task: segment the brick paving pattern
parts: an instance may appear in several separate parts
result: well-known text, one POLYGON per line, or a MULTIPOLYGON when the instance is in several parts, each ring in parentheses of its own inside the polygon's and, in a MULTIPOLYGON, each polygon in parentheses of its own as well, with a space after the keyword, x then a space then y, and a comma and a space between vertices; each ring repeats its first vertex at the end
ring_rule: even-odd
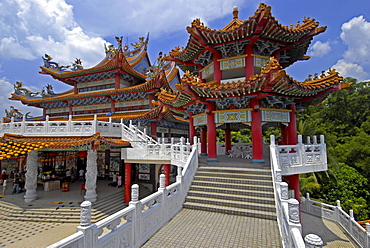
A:
POLYGON ((277 222, 272 220, 237 216, 211 212, 187 209, 184 209, 179 213, 150 239, 147 243, 142 246, 147 248, 182 247, 221 247, 225 248, 230 247, 264 247, 268 248, 277 247, 281 247, 281 242, 277 222))
POLYGON ((335 222, 324 219, 319 218, 305 213, 301 213, 302 225, 302 236, 304 237, 308 234, 315 234, 321 237, 324 243, 323 247, 332 248, 357 248, 358 246, 347 236, 345 232, 340 226, 340 225, 335 222))

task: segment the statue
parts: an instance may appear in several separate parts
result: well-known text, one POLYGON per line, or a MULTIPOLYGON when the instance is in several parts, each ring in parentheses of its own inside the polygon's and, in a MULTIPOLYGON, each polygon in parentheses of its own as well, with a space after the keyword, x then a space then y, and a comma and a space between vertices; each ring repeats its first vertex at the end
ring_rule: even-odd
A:
POLYGON ((139 41, 138 42, 134 44, 135 43, 131 43, 131 44, 134 48, 138 48, 140 46, 145 43, 144 38, 145 37, 139 37, 139 41))
POLYGON ((115 37, 116 40, 118 44, 118 50, 122 50, 122 38, 124 37, 120 36, 122 37, 115 37))
POLYGON ((72 62, 72 69, 70 70, 82 70, 83 68, 81 59, 76 58, 74 62, 72 62))
POLYGON ((65 71, 68 67, 69 69, 70 65, 66 66, 60 66, 58 63, 50 61, 52 60, 52 57, 47 54, 43 55, 46 57, 42 57, 44 62, 44 66, 47 68, 55 69, 56 70, 61 71, 65 71))
MULTIPOLYGON (((16 109, 14 106, 10 106, 9 112, 7 109, 5 109, 6 117, 10 118, 14 117, 15 118, 23 118, 23 114, 19 111, 21 110, 16 109)), ((30 113, 31 112, 27 112, 25 116, 27 117, 25 118, 28 118, 30 113)))
POLYGON ((24 83, 17 81, 15 85, 14 86, 14 94, 19 95, 21 95, 31 97, 38 95, 41 92, 35 92, 35 93, 23 87, 22 88, 23 84, 24 83))
POLYGON ((53 90, 53 86, 50 84, 48 84, 42 89, 41 94, 42 96, 47 95, 55 95, 54 91, 53 90), (46 92, 45 90, 46 88, 46 92))

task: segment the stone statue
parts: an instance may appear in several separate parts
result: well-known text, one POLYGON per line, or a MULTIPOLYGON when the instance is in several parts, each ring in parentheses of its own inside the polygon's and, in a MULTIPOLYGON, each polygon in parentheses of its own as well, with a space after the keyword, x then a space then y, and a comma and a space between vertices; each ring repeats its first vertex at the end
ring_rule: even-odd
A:
MULTIPOLYGON (((23 118, 23 114, 19 111, 21 110, 16 109, 14 106, 10 106, 9 112, 7 109, 5 109, 6 117, 10 118, 14 117, 15 118, 23 118)), ((29 112, 26 113, 26 118, 28 118, 28 115, 31 113, 29 112)))
POLYGON ((35 92, 35 93, 31 91, 30 90, 23 87, 23 83, 17 81, 15 85, 14 86, 14 94, 19 95, 21 95, 31 97, 38 95, 41 92, 35 92))

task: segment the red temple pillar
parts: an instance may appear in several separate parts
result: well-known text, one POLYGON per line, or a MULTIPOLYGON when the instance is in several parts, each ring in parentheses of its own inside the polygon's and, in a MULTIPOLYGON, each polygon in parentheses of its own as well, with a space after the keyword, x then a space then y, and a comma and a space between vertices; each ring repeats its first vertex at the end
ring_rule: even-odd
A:
POLYGON ((113 99, 111 99, 111 112, 115 112, 115 100, 113 99))
POLYGON ((281 124, 281 134, 282 140, 283 142, 281 143, 285 144, 288 144, 288 130, 287 126, 286 126, 283 124, 281 124))
POLYGON ((170 169, 171 165, 169 164, 165 164, 162 166, 164 166, 165 182, 165 187, 169 186, 170 184, 170 169))
POLYGON ((246 79, 250 79, 248 78, 252 75, 254 75, 254 60, 252 55, 253 53, 253 47, 251 45, 247 45, 245 49, 245 53, 247 56, 245 58, 245 75, 246 79))
POLYGON ((200 140, 201 144, 201 151, 200 155, 203 156, 204 156, 208 155, 207 150, 207 127, 205 126, 204 125, 200 132, 201 138, 200 136, 201 142, 200 140))
POLYGON ((115 75, 115 89, 119 89, 120 87, 120 74, 118 71, 115 75))
POLYGON ((191 144, 193 144, 193 139, 195 135, 196 137, 196 130, 194 125, 193 114, 192 112, 189 112, 189 139, 191 144))
MULTIPOLYGON (((69 115, 72 116, 73 114, 73 106, 71 105, 69 105, 69 115)), ((44 110, 45 110, 45 109, 44 108, 44 110)))
MULTIPOLYGON (((287 144, 290 145, 296 145, 297 143, 297 137, 296 116, 296 112, 295 105, 291 103, 290 108, 291 109, 290 116, 290 120, 289 124, 287 128, 287 135, 288 139, 287 144)), ((290 176, 286 176, 284 179, 288 182, 289 186, 290 189, 294 190, 294 198, 299 201, 300 201, 300 194, 299 175, 295 174, 290 176)))
POLYGON ((232 149, 231 144, 231 132, 230 123, 226 123, 225 136, 225 154, 228 155, 230 150, 232 149))
POLYGON ((208 156, 207 161, 217 162, 218 161, 217 156, 217 149, 216 130, 216 125, 214 119, 214 114, 213 112, 215 108, 215 106, 214 102, 210 102, 212 103, 207 104, 208 113, 207 114, 207 122, 208 150, 208 156))
POLYGON ((262 125, 262 121, 261 117, 260 104, 259 100, 253 98, 251 99, 252 115, 252 128, 251 126, 252 132, 252 142, 253 156, 252 163, 256 164, 260 164, 266 162, 264 161, 263 152, 263 146, 262 125))
POLYGON ((125 180, 124 197, 124 203, 129 203, 131 199, 131 163, 125 163, 125 180))
POLYGON ((156 121, 152 121, 151 124, 151 134, 152 138, 156 140, 157 138, 157 123, 156 121))
POLYGON ((74 82, 74 94, 78 94, 77 82, 74 82))
POLYGON ((217 60, 221 59, 221 53, 217 51, 215 51, 213 52, 214 58, 213 62, 214 70, 214 80, 216 80, 220 85, 222 78, 222 72, 220 66, 220 61, 217 60))

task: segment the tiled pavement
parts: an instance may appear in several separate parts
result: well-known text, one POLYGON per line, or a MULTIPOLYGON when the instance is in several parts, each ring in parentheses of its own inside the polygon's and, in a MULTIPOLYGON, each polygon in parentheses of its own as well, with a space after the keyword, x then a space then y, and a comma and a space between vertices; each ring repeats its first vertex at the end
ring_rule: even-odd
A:
MULTIPOLYGON (((184 209, 152 237, 143 247, 282 247, 276 240, 279 240, 279 235, 275 221, 209 212, 188 209, 184 209), (165 234, 166 230, 169 230, 169 235, 165 234), (183 230, 178 230, 181 226, 183 230), (264 232, 267 228, 268 232, 264 232)), ((23 222, 6 221, 0 220, 0 248, 25 248, 30 247, 34 248, 45 247, 54 243, 76 232, 77 224, 70 224, 23 222)), ((303 236, 309 233, 313 233, 319 235, 324 241, 324 247, 342 248, 353 247, 357 247, 344 233, 342 229, 336 223, 311 216, 306 214, 302 214, 303 230, 303 236)), ((53 200, 77 203, 83 201, 83 197, 80 193, 78 186, 67 193, 61 193, 61 191, 55 191, 47 192, 39 191, 39 199, 30 204, 24 203, 23 194, 15 195, 6 195, 1 201, 5 200, 21 207, 25 207, 29 205, 47 207, 55 205, 53 200)), ((255 167, 249 160, 241 159, 231 159, 226 156, 220 156, 218 164, 213 162, 214 166, 247 167, 255 167)), ((98 194, 113 191, 112 187, 97 186, 98 194)), ((201 158, 200 164, 207 164, 205 157, 201 158)), ((102 186, 108 183, 103 181, 102 186)), ((266 164, 262 167, 268 167, 266 164)))
POLYGON ((141 247, 152 248, 176 247, 180 248, 185 247, 189 248, 194 247, 221 247, 225 248, 230 247, 264 247, 268 248, 275 247, 281 247, 281 243, 278 229, 276 221, 255 218, 241 217, 237 216, 211 212, 187 209, 184 209, 163 227, 145 244, 141 247))
POLYGON ((323 247, 334 248, 351 248, 358 247, 347 235, 341 227, 335 222, 319 218, 305 213, 301 213, 302 225, 302 236, 304 237, 308 234, 315 234, 321 237, 324 243, 323 247))

